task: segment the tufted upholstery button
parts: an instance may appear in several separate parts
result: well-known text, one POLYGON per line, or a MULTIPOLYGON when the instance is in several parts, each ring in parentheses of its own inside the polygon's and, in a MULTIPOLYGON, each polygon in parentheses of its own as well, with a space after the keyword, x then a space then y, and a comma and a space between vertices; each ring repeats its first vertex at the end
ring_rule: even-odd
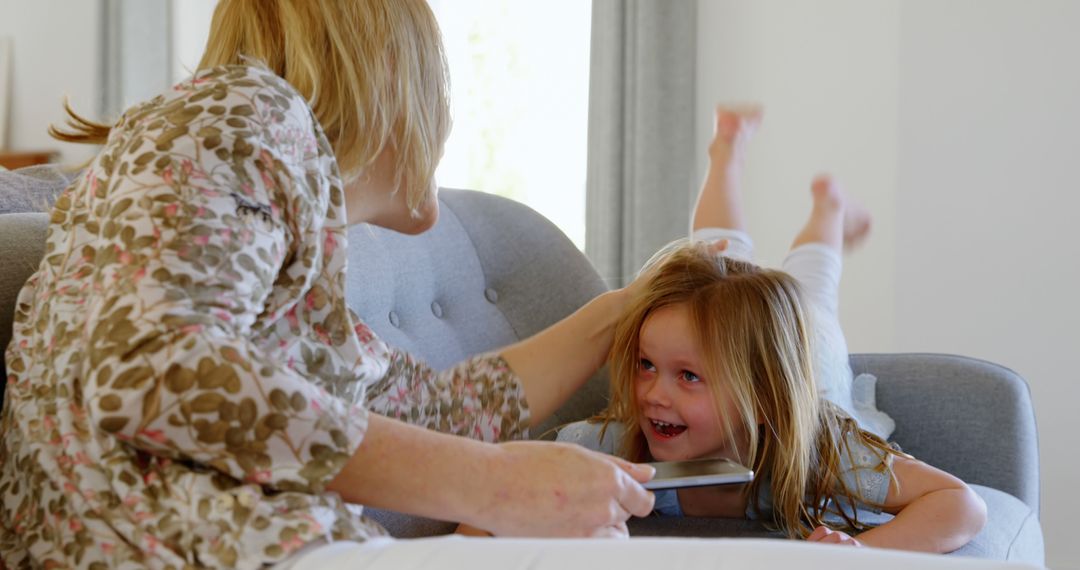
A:
POLYGON ((399 327, 400 321, 398 314, 394 311, 390 311, 388 317, 390 324, 395 327, 399 327))
POLYGON ((432 302, 431 307, 432 312, 436 318, 443 318, 443 310, 441 306, 438 302, 432 302))
POLYGON ((489 302, 494 303, 498 302, 498 295, 495 290, 491 288, 487 288, 484 293, 485 297, 489 302))

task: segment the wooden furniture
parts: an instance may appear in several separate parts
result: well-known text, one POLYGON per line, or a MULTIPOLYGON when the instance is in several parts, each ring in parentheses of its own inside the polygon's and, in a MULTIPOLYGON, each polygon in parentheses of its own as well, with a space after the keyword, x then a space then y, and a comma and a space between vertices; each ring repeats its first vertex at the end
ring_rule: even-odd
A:
POLYGON ((55 151, 12 152, 0 151, 0 166, 12 170, 23 167, 50 163, 59 157, 59 153, 55 151))

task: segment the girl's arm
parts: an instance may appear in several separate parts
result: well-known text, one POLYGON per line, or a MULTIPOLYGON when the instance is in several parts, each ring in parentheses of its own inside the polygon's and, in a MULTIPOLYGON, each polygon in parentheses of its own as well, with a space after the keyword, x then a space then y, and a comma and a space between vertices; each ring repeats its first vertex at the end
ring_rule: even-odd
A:
POLYGON ((893 520, 857 536, 858 541, 868 546, 938 553, 950 552, 966 545, 982 528, 986 521, 986 504, 965 483, 956 477, 915 459, 895 456, 892 468, 897 479, 890 484, 883 510, 896 516, 893 520))

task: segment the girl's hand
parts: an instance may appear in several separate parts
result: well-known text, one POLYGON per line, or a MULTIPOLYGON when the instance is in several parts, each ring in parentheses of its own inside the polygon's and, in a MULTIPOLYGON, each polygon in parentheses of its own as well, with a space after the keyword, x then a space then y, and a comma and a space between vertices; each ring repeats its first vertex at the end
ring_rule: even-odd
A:
POLYGON ((468 523, 490 530, 497 536, 562 537, 629 537, 625 521, 631 516, 646 516, 653 510, 654 496, 640 485, 652 478, 654 471, 650 466, 630 463, 618 458, 594 452, 572 444, 522 441, 500 444, 498 457, 489 469, 490 477, 486 484, 490 503, 479 505, 475 520, 468 523))
POLYGON ((824 526, 819 526, 805 539, 809 542, 816 542, 834 544, 858 547, 863 547, 864 544, 842 531, 836 531, 824 526))

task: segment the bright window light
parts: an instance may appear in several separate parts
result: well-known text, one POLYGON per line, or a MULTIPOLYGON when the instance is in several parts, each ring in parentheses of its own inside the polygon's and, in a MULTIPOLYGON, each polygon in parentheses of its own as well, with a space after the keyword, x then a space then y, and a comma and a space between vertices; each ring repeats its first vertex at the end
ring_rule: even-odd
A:
MULTIPOLYGON (((553 221, 581 249, 585 238, 585 194, 591 2, 580 0, 429 0, 442 29, 450 69, 454 125, 436 176, 440 186, 471 189, 497 194, 525 203, 553 221)), ((173 69, 177 81, 189 75, 201 57, 216 0, 186 0, 174 3, 173 69)))
POLYGON ((454 124, 442 162, 436 174, 439 186, 473 189, 505 196, 529 205, 559 226, 579 248, 583 248, 585 233, 585 195, 591 2, 580 0, 429 0, 441 26, 450 70, 454 124))

